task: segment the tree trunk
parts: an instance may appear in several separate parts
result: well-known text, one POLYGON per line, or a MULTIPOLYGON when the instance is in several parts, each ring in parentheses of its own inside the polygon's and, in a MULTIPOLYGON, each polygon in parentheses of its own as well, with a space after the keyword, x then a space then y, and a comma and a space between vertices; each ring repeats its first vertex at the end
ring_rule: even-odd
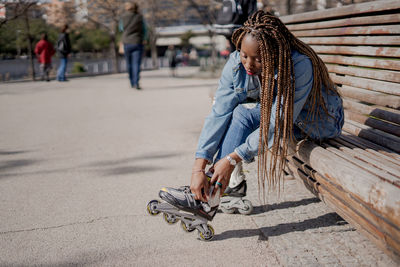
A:
POLYGON ((115 34, 112 34, 111 37, 111 49, 113 61, 112 63, 113 69, 112 67, 113 73, 118 73, 120 72, 119 63, 119 56, 118 52, 119 48, 117 40, 115 34))
POLYGON ((292 12, 291 4, 291 0, 286 0, 286 5, 287 15, 290 15, 292 12))
POLYGON ((208 32, 210 40, 211 48, 211 70, 213 74, 216 68, 217 58, 217 53, 216 49, 215 42, 214 38, 215 34, 212 30, 209 30, 208 32))
POLYGON ((28 10, 26 10, 24 16, 24 18, 26 30, 28 45, 28 53, 30 64, 30 68, 29 72, 31 77, 34 82, 35 80, 35 71, 34 67, 33 50, 33 39, 30 32, 30 27, 29 23, 28 10))
POLYGON ((302 12, 306 12, 314 10, 313 4, 313 0, 305 0, 304 5, 304 11, 302 12))
POLYGON ((157 37, 155 29, 156 28, 152 29, 151 28, 149 39, 150 43, 151 55, 152 61, 152 65, 153 69, 158 69, 159 67, 158 56, 156 43, 157 41, 157 37))

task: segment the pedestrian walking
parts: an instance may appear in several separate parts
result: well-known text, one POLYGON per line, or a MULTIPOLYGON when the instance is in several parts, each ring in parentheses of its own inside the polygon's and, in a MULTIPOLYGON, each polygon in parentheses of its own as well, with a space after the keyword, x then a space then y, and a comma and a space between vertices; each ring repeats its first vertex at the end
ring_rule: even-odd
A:
POLYGON ((177 58, 177 54, 174 46, 173 45, 169 45, 168 48, 165 53, 165 56, 168 60, 169 65, 171 72, 172 77, 174 77, 176 76, 177 58))
POLYGON ((50 81, 50 79, 49 74, 52 67, 52 57, 55 53, 55 51, 52 44, 48 41, 48 37, 46 32, 41 34, 41 39, 36 45, 34 51, 37 56, 38 60, 40 64, 41 74, 41 79, 43 82, 46 78, 46 81, 50 81))
POLYGON ((238 209, 241 214, 248 214, 250 203, 242 199, 246 194, 245 176, 242 170, 242 162, 250 163, 258 156, 259 189, 264 196, 266 186, 274 190, 280 183, 288 153, 289 142, 308 138, 318 141, 337 137, 340 133, 344 122, 343 103, 335 85, 329 76, 326 66, 311 47, 296 38, 278 18, 263 11, 257 11, 231 36, 237 50, 231 54, 223 70, 215 98, 211 113, 206 119, 200 135, 192 171, 190 190, 186 187, 178 189, 163 188, 163 199, 180 209, 198 214, 209 220, 215 215, 215 209, 205 209, 203 204, 211 199, 209 193, 214 184, 214 194, 219 191, 222 196, 219 206, 222 210, 231 213, 238 209), (213 164, 210 169, 206 171, 206 164, 213 164))
POLYGON ((57 80, 61 82, 67 81, 66 77, 66 73, 68 61, 68 57, 71 51, 71 45, 69 37, 68 28, 69 28, 67 24, 65 24, 62 28, 57 43, 57 50, 60 58, 60 62, 59 67, 57 73, 57 80))
POLYGON ((125 8, 126 12, 122 15, 122 24, 123 34, 122 39, 124 46, 124 51, 131 88, 141 89, 139 82, 140 78, 141 63, 143 51, 143 44, 145 32, 144 25, 143 17, 139 11, 139 7, 137 3, 126 3, 125 8))

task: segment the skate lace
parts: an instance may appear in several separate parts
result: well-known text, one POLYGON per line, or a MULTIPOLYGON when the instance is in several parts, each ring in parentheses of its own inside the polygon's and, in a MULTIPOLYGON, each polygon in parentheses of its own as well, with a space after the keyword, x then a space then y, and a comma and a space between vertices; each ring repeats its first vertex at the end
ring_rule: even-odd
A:
POLYGON ((185 193, 186 194, 191 193, 190 186, 182 186, 177 189, 185 193))

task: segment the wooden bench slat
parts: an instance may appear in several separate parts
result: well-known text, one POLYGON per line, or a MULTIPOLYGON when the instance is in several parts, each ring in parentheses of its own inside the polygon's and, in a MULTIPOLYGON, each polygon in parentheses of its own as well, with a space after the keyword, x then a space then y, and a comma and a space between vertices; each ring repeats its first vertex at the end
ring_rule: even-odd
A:
MULTIPOLYGON (((371 26, 365 27, 361 26, 351 27, 345 27, 325 29, 307 30, 295 31, 291 32, 297 37, 302 37, 325 36, 336 36, 361 35, 393 35, 400 34, 400 25, 381 25, 379 26, 371 26)), ((386 40, 385 43, 386 45, 386 40)))
POLYGON ((340 46, 318 45, 311 45, 315 52, 323 54, 332 54, 347 55, 370 56, 389 57, 396 58, 400 57, 400 48, 394 47, 384 47, 362 46, 340 46))
POLYGON ((296 23, 310 21, 323 20, 332 19, 340 17, 349 16, 354 17, 360 14, 374 13, 384 11, 390 11, 400 8, 400 2, 397 0, 393 0, 391 1, 386 1, 383 5, 382 1, 375 1, 353 5, 346 6, 317 11, 313 11, 304 13, 285 16, 281 17, 281 20, 286 24, 292 23, 296 23))
POLYGON ((345 118, 365 125, 385 132, 394 135, 398 137, 400 137, 400 126, 398 125, 392 124, 388 122, 369 117, 361 114, 352 112, 348 110, 345 110, 345 118))
MULTIPOLYGON (((400 188, 384 181, 377 179, 376 176, 338 156, 322 147, 316 145, 315 143, 306 141, 300 145, 300 149, 296 151, 296 156, 319 173, 327 177, 331 182, 340 186, 353 195, 374 209, 379 211, 383 216, 392 222, 398 227, 400 226, 400 205, 398 205, 400 198, 400 188)), ((291 145, 290 152, 294 151, 291 145)))
POLYGON ((368 103, 370 103, 382 106, 386 106, 395 109, 400 109, 400 96, 396 96, 378 92, 372 91, 365 89, 344 85, 337 87, 339 92, 342 96, 351 98, 359 100, 368 103))
POLYGON ((354 112, 371 116, 384 120, 391 122, 395 124, 400 125, 400 111, 397 110, 374 105, 372 106, 365 105, 348 98, 343 98, 343 104, 344 108, 354 112))
POLYGON ((342 152, 350 157, 345 156, 348 160, 372 173, 374 173, 382 179, 394 184, 400 188, 400 166, 388 163, 382 159, 377 157, 372 158, 371 155, 360 149, 356 150, 357 149, 350 148, 341 142, 332 139, 327 142, 331 147, 323 145, 327 150, 334 148, 342 152))
POLYGON ((400 96, 400 84, 398 83, 393 83, 384 81, 380 81, 371 79, 347 75, 345 76, 335 75, 335 73, 330 73, 331 78, 336 84, 340 84, 347 85, 355 87, 362 88, 374 91, 400 96))
MULTIPOLYGON (((396 83, 400 83, 400 72, 395 71, 383 70, 372 69, 355 67, 349 66, 343 66, 331 64, 326 64, 327 67, 329 72, 340 74, 350 75, 358 77, 362 77, 372 79, 386 81, 396 83)), ((398 86, 399 90, 399 94, 400 92, 400 86, 398 86)))
POLYGON ((393 162, 391 161, 394 160, 382 154, 378 153, 371 153, 372 150, 368 150, 358 147, 360 146, 355 145, 351 142, 347 141, 342 138, 337 138, 333 139, 330 139, 340 144, 349 148, 353 151, 354 151, 354 155, 357 159, 357 155, 363 155, 369 159, 375 161, 375 160, 380 162, 380 166, 377 167, 384 170, 385 166, 387 166, 395 170, 397 174, 394 175, 398 177, 399 179, 400 171, 400 165, 393 162))
POLYGON ((390 14, 388 15, 371 16, 359 17, 353 17, 342 19, 318 22, 314 22, 301 24, 292 24, 286 25, 290 31, 317 29, 341 27, 347 26, 366 25, 384 24, 393 23, 400 23, 400 14, 390 14))
POLYGON ((400 138, 393 135, 388 134, 381 131, 359 123, 354 121, 346 120, 343 127, 344 130, 355 135, 376 143, 380 145, 388 148, 400 154, 400 138))
POLYGON ((365 234, 382 249, 391 256, 398 257, 398 254, 392 248, 399 249, 400 245, 399 236, 399 230, 396 224, 389 221, 378 211, 373 209, 368 205, 337 184, 333 184, 329 179, 304 164, 300 165, 299 160, 292 160, 296 157, 292 157, 288 163, 288 167, 292 175, 298 179, 301 179, 308 188, 313 188, 312 192, 332 208, 343 218, 365 234))
POLYGON ((334 63, 338 64, 351 65, 363 67, 378 68, 383 69, 400 71, 400 62, 399 60, 379 59, 372 58, 354 57, 349 56, 331 55, 326 55, 322 54, 318 56, 326 63, 334 63))
MULTIPOLYGON (((325 44, 330 45, 382 45, 382 36, 365 36, 339 37, 341 38, 336 37, 300 37, 299 39, 306 43, 310 45, 321 45, 325 44)), ((400 36, 385 36, 385 45, 400 45, 400 36)))
POLYGON ((342 135, 338 138, 342 138, 349 142, 351 142, 356 145, 363 148, 371 153, 378 154, 376 155, 380 157, 383 155, 387 157, 387 160, 391 161, 392 163, 399 164, 400 160, 400 155, 399 155, 395 152, 394 151, 387 148, 374 143, 370 141, 351 134, 352 133, 347 133, 346 131, 342 131, 342 135))
POLYGON ((384 182, 395 185, 395 186, 400 187, 400 184, 396 183, 400 182, 398 178, 383 170, 375 168, 371 165, 356 158, 355 158, 347 152, 347 153, 336 148, 331 146, 323 146, 326 150, 331 152, 339 157, 340 157, 344 159, 348 162, 368 172, 373 175, 378 179, 384 182))

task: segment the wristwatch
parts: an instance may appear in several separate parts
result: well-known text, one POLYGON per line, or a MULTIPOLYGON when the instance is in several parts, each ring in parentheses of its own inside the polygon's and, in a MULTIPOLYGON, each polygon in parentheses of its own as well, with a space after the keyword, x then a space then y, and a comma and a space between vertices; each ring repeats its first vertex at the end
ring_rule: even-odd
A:
POLYGON ((235 159, 234 160, 231 156, 227 155, 229 156, 226 156, 226 159, 229 161, 230 165, 235 166, 236 166, 237 163, 235 159))

